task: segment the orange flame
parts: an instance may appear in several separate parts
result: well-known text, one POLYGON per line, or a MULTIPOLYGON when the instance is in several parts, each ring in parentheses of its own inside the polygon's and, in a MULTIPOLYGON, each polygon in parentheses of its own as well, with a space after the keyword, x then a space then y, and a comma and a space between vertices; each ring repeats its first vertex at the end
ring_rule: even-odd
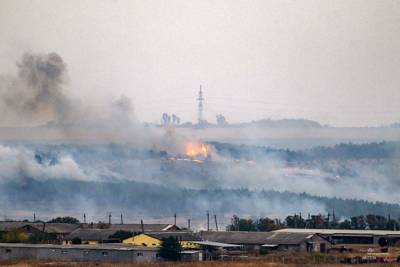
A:
POLYGON ((207 157, 208 155, 208 147, 204 144, 196 144, 188 143, 186 146, 186 156, 193 158, 198 156, 207 157))

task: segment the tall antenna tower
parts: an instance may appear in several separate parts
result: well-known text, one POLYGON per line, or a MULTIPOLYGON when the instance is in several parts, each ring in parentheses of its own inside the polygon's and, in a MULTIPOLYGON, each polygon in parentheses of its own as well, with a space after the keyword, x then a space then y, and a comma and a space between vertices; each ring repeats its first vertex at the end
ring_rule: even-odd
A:
POLYGON ((197 100, 198 102, 198 124, 201 125, 203 124, 203 103, 204 99, 202 90, 202 86, 200 84, 200 88, 197 100))

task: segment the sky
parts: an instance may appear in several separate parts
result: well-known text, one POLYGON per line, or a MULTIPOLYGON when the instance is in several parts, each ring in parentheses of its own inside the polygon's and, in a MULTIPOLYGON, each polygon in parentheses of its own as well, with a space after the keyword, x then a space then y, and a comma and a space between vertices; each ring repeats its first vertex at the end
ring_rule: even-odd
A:
POLYGON ((175 113, 184 121, 196 121, 197 114, 196 98, 201 83, 205 95, 204 118, 214 123, 216 114, 223 113, 229 122, 247 121, 268 118, 305 118, 336 126, 371 126, 389 124, 400 120, 400 1, 380 0, 290 1, 242 0, 149 0, 143 1, 99 0, 0 0, 0 73, 16 75, 16 63, 24 52, 59 53, 67 65, 68 79, 63 89, 80 100, 100 105, 123 94, 131 98, 138 118, 143 121, 158 122, 163 112, 175 113))

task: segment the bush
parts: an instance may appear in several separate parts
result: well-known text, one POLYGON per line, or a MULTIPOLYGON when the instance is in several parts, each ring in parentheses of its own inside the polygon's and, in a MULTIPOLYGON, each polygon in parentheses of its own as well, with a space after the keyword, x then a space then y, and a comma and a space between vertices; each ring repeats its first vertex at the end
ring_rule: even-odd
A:
POLYGON ((28 241, 30 243, 46 243, 49 241, 53 241, 57 240, 57 236, 54 234, 48 233, 44 233, 40 232, 38 233, 34 233, 29 236, 28 241))
POLYGON ((24 233, 19 230, 15 229, 16 230, 13 230, 3 233, 1 237, 1 242, 8 243, 20 243, 25 242, 28 240, 28 236, 24 233))
POLYGON ((166 260, 175 261, 180 260, 180 259, 182 248, 180 244, 176 238, 172 237, 167 237, 169 238, 163 238, 159 252, 159 256, 166 260))
POLYGON ((60 217, 54 218, 51 220, 47 222, 49 223, 61 223, 74 224, 78 224, 81 222, 78 219, 68 216, 64 217, 60 217))

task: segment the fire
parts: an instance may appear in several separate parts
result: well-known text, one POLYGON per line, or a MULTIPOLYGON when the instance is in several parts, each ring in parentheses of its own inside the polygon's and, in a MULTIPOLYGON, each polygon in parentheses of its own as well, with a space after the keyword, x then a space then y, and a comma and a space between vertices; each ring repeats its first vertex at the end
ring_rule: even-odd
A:
POLYGON ((204 144, 198 144, 188 143, 186 146, 186 156, 193 158, 198 157, 202 157, 206 158, 208 155, 209 150, 207 146, 204 144))

